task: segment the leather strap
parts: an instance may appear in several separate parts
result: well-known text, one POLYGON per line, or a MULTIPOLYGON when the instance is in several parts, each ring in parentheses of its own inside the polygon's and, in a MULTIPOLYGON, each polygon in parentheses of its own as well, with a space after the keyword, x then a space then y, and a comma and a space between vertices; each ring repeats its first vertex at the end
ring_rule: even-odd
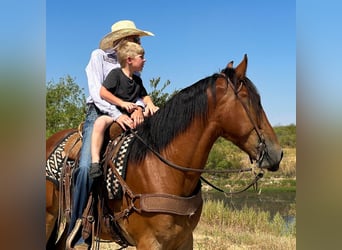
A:
POLYGON ((146 212, 158 212, 175 214, 180 215, 189 215, 189 216, 193 215, 202 204, 203 202, 201 191, 197 192, 199 193, 189 197, 182 197, 174 195, 168 194, 147 194, 141 195, 140 202, 140 210, 146 212))
POLYGON ((133 210, 140 213, 142 212, 149 212, 170 213, 180 215, 193 215, 203 202, 201 193, 201 189, 195 195, 188 197, 183 197, 170 194, 134 194, 127 184, 120 175, 111 160, 108 163, 117 178, 122 186, 124 193, 130 201, 129 206, 125 209, 115 214, 115 220, 117 220, 128 216, 133 210))
MULTIPOLYGON (((71 184, 72 170, 72 166, 69 165, 71 164, 66 164, 64 168, 65 168, 64 185, 63 192, 65 195, 65 204, 64 213, 66 217, 67 221, 70 221, 71 215, 71 193, 70 195, 71 189, 71 184)), ((63 196, 62 194, 61 196, 63 196)))
POLYGON ((93 207, 93 201, 94 201, 92 192, 90 193, 88 197, 88 201, 86 207, 83 212, 82 217, 82 235, 83 239, 87 239, 91 234, 94 234, 93 230, 92 232, 93 226, 92 226, 95 222, 93 207))

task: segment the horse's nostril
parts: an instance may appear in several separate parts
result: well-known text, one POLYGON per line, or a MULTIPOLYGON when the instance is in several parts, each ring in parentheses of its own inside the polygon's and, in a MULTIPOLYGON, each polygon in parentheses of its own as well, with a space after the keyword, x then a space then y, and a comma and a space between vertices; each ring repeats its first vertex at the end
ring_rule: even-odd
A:
POLYGON ((281 150, 281 155, 280 160, 282 160, 283 156, 283 150, 281 150))

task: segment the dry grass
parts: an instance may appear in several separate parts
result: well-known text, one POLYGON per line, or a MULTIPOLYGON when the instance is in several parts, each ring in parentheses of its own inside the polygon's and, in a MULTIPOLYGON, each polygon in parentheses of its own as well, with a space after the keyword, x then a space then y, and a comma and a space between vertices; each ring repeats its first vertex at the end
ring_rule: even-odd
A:
POLYGON ((295 176, 296 176, 296 148, 285 148, 284 150, 283 148, 284 154, 283 159, 280 165, 280 168, 278 173, 276 174, 288 177, 295 176))
POLYGON ((271 218, 268 212, 259 211, 249 208, 245 208, 241 210, 233 210, 224 207, 223 202, 217 201, 207 201, 204 206, 203 213, 199 224, 194 233, 194 249, 218 250, 229 249, 295 249, 296 245, 295 224, 285 232, 286 224, 282 217, 278 214, 271 218))
MULTIPOLYGON (((244 250, 249 249, 253 250, 257 249, 280 250, 287 250, 296 249, 296 239, 287 237, 286 236, 276 237, 275 236, 263 233, 250 233, 246 232, 242 233, 227 229, 225 232, 221 232, 218 236, 216 230, 207 230, 203 228, 200 224, 194 232, 194 250, 244 250)), ((119 245, 112 243, 101 243, 100 250, 107 250, 120 249, 119 245)), ((129 247, 125 249, 131 250, 135 250, 135 247, 129 247)))

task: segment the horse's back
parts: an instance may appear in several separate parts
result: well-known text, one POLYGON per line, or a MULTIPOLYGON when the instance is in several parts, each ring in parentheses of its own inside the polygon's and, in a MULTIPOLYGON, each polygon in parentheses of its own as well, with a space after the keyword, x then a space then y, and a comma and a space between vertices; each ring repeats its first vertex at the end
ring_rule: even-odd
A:
POLYGON ((70 134, 76 131, 78 129, 67 129, 58 132, 49 137, 46 141, 46 160, 48 157, 59 144, 70 134))

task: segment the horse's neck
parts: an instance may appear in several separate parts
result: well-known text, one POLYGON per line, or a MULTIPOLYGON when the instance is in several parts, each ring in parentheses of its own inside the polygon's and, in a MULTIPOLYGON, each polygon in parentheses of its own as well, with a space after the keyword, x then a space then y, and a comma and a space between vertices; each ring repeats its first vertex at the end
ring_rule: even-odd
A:
POLYGON ((186 132, 177 137, 172 146, 172 147, 177 149, 177 151, 184 163, 187 163, 189 167, 199 169, 203 169, 207 160, 209 152, 217 138, 213 130, 208 127, 204 127, 199 129, 198 127, 194 128, 189 128, 186 132))
MULTIPOLYGON (((178 136, 173 141, 165 151, 165 158, 174 163, 180 166, 189 168, 198 169, 204 169, 208 156, 209 152, 217 138, 216 132, 215 128, 208 126, 199 126, 195 124, 183 133, 178 136)), ((186 193, 191 193, 196 187, 201 174, 197 172, 190 172, 192 171, 183 172, 179 176, 179 170, 169 170, 177 173, 179 183, 182 183, 183 189, 189 191, 186 193)))
MULTIPOLYGON (((165 193, 183 196, 189 196, 193 194, 198 184, 201 174, 200 172, 186 171, 177 169, 162 161, 153 153, 148 153, 144 161, 140 163, 133 164, 129 167, 126 179, 128 184, 143 193, 165 193), (129 170, 131 170, 135 173, 131 175, 129 170)), ((182 167, 197 169, 204 169, 211 148, 217 137, 217 128, 208 126, 199 122, 193 122, 187 130, 174 138, 165 148, 160 151, 162 157, 169 162, 182 167)))

